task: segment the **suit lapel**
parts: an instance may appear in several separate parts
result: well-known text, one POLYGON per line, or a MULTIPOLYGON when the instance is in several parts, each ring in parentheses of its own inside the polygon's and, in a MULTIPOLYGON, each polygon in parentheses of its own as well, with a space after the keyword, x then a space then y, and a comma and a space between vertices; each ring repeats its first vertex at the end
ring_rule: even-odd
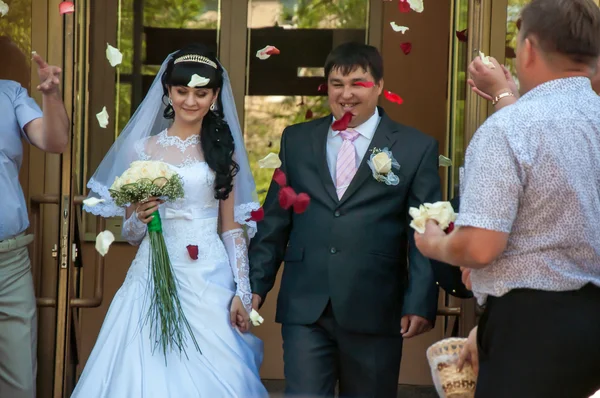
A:
POLYGON ((338 199, 334 183, 331 177, 331 172, 328 165, 327 158, 327 140, 330 126, 332 121, 332 116, 323 119, 316 129, 316 136, 313 140, 313 149, 315 153, 315 158, 318 164, 318 166, 320 177, 326 191, 332 199, 337 203, 338 199))
POLYGON ((363 158, 355 176, 340 201, 340 205, 347 201, 365 182, 370 176, 372 179, 372 171, 367 162, 371 155, 373 148, 377 148, 382 149, 386 147, 391 150, 395 142, 396 125, 392 121, 385 113, 382 108, 378 108, 381 120, 375 132, 368 149, 363 158))

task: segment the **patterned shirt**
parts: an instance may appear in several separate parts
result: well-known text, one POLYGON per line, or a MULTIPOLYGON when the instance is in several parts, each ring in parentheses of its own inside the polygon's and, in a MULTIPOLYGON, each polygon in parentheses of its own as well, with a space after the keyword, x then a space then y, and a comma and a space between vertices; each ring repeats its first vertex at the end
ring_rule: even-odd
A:
POLYGON ((476 132, 466 152, 464 179, 461 183, 461 204, 456 226, 468 226, 509 233, 508 245, 503 253, 493 262, 483 269, 472 271, 471 277, 474 293, 482 305, 488 295, 499 297, 513 289, 524 288, 548 291, 576 290, 589 283, 600 286, 600 97, 592 90, 589 78, 575 77, 550 81, 535 88, 523 96, 514 104, 500 110, 489 118, 476 132))
POLYGON ((0 200, 0 241, 17 235, 25 230, 29 225, 26 202, 19 181, 19 170, 21 166, 23 154, 23 146, 21 138, 27 139, 23 130, 26 125, 34 119, 42 117, 42 112, 34 100, 28 95, 26 90, 17 82, 6 80, 0 80, 0 111, 2 115, 0 119, 0 186, 2 190, 2 200, 0 200))

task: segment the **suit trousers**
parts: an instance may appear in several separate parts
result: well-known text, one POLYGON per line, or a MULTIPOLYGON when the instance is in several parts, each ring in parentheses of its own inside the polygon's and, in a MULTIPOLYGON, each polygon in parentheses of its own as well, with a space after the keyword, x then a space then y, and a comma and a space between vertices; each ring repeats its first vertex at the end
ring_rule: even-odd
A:
POLYGON ((577 291, 555 292, 524 289, 514 290, 499 298, 490 297, 479 324, 477 335, 480 367, 475 398, 587 398, 600 389, 600 288, 590 284, 577 291))
POLYGON ((283 324, 282 329, 284 356, 284 370, 286 382, 286 396, 303 397, 331 397, 335 396, 336 384, 339 388, 339 398, 396 398, 403 341, 401 335, 375 335, 356 333, 341 328, 336 321, 332 308, 329 303, 324 312, 315 324, 307 325, 283 324))
POLYGON ((31 241, 30 237, 24 236, 17 237, 0 242, 0 397, 13 398, 35 398, 37 363, 37 310, 29 257, 26 245, 31 241))

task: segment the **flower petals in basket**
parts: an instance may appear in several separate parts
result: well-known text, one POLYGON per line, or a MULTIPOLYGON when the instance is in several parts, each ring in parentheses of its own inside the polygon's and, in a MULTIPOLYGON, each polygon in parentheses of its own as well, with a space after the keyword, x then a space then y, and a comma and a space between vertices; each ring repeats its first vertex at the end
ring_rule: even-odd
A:
POLYGON ((433 381, 439 396, 443 398, 474 398, 477 376, 470 364, 466 362, 461 371, 458 370, 457 363, 462 349, 467 340, 464 338, 448 338, 435 343, 427 349, 427 358, 431 369, 433 381))

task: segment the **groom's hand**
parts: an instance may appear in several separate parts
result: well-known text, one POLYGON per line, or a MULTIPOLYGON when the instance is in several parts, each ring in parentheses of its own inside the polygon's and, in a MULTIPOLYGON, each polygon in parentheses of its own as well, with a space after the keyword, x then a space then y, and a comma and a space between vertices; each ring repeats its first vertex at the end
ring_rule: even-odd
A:
POLYGON ((262 302, 262 298, 257 294, 253 293, 252 296, 252 308, 257 312, 262 302))
POLYGON ((403 338, 407 339, 421 334, 430 330, 432 326, 430 322, 424 318, 416 315, 406 315, 401 318, 401 333, 403 338))

